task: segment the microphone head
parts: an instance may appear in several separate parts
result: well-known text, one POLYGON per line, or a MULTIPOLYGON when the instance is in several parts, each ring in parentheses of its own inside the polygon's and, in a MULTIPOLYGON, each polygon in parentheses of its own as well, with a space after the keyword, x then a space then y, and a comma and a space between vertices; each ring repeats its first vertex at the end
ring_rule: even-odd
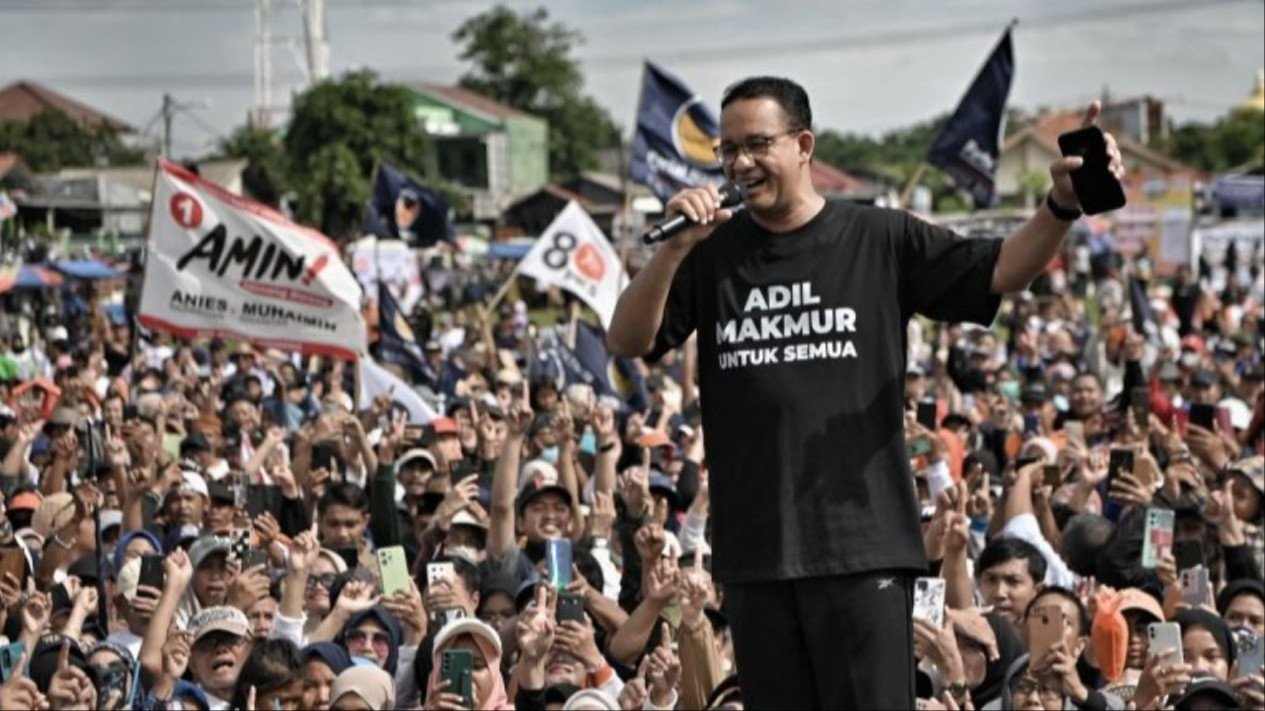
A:
POLYGON ((728 208, 733 207, 742 203, 745 197, 745 191, 743 187, 736 183, 731 181, 727 181, 718 188, 721 200, 720 205, 721 208, 728 208))

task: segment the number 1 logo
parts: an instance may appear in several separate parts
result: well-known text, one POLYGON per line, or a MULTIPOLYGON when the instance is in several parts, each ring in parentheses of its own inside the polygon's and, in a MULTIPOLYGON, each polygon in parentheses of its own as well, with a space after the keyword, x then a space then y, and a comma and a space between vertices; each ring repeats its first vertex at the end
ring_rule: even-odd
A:
POLYGON ((187 229, 196 229, 203 223, 203 210, 201 204, 192 194, 185 192, 177 192, 170 200, 169 206, 173 219, 179 224, 187 229))

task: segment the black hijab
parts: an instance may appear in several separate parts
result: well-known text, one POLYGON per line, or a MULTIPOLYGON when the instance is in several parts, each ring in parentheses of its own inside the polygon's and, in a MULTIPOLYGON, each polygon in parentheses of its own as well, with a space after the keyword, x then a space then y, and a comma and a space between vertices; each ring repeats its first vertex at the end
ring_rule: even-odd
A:
POLYGON ((1013 624, 1001 614, 993 612, 986 615, 986 619, 996 638, 999 655, 998 660, 988 660, 983 681, 970 691, 974 707, 980 709, 1001 696, 1006 687, 1008 673, 1016 661, 1027 652, 1013 624))

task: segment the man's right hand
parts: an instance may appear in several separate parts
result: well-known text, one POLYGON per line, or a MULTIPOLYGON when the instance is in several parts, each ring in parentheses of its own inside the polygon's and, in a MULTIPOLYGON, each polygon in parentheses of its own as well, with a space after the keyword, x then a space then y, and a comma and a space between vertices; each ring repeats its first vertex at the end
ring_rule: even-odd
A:
POLYGON ((718 189, 713 185, 684 189, 671 198, 664 209, 667 216, 683 215, 689 218, 694 224, 679 232, 672 238, 666 241, 665 245, 675 249, 688 250, 698 243, 708 238, 716 226, 730 219, 733 215, 732 209, 720 209, 721 198, 718 189))

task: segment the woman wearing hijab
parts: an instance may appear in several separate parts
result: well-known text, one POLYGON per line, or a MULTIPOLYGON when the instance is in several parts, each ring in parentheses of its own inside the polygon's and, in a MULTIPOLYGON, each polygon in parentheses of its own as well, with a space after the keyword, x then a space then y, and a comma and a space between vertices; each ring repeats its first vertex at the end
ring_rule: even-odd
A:
POLYGON ((332 684, 338 675, 351 666, 350 658, 345 648, 330 642, 319 642, 304 647, 300 653, 301 672, 303 681, 302 708, 318 711, 326 711, 330 708, 332 684))
POLYGON ((428 694, 426 708, 462 708, 461 697, 448 689, 446 681, 441 680, 442 658, 446 650, 466 650, 471 652, 473 658, 472 691, 474 698, 473 708, 486 711, 512 710, 514 706, 510 703, 500 670, 502 651, 500 636, 492 627, 474 618, 465 618, 447 624, 435 638, 432 670, 427 684, 428 694))
POLYGON ((340 643, 352 659, 360 658, 368 660, 394 677, 399 662, 399 650, 403 635, 399 622, 380 604, 353 615, 346 624, 339 638, 340 643))
POLYGON ((1005 686, 1008 670, 1024 653, 1023 645, 1012 624, 999 613, 988 613, 984 618, 995 640, 997 652, 993 659, 989 649, 991 640, 984 640, 949 622, 939 631, 931 622, 920 619, 914 621, 914 636, 915 650, 919 658, 934 665, 940 674, 934 696, 938 698, 946 691, 959 700, 969 694, 975 709, 995 708, 1005 686))
POLYGON ((376 666, 361 665, 348 668, 336 677, 330 691, 332 702, 331 707, 332 711, 382 711, 395 708, 395 692, 393 680, 389 674, 376 666))

